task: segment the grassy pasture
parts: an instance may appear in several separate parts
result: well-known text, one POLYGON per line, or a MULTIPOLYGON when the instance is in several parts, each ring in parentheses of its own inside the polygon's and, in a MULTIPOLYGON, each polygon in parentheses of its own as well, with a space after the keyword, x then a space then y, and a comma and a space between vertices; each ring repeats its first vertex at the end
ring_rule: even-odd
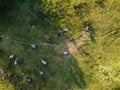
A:
MULTIPOLYGON (((42 20, 30 11, 29 7, 27 2, 19 2, 12 8, 15 8, 6 14, 7 18, 0 23, 0 34, 2 33, 0 41, 0 69, 5 70, 5 74, 0 76, 1 81, 0 82, 0 90, 67 90, 71 89, 76 90, 120 90, 120 74, 119 76, 120 68, 120 46, 119 48, 120 41, 119 34, 120 36, 119 28, 120 24, 119 20, 120 12, 119 14, 120 6, 120 0, 106 0, 102 3, 94 2, 98 0, 71 0, 70 4, 62 1, 62 7, 66 8, 68 12, 61 12, 64 18, 57 21, 53 20, 53 23, 63 28, 70 28, 69 34, 76 40, 83 38, 82 34, 79 32, 85 29, 89 22, 92 27, 90 32, 90 36, 85 39, 90 40, 95 39, 96 42, 92 42, 88 44, 84 41, 85 44, 76 48, 76 47, 69 42, 64 36, 60 37, 56 37, 56 30, 54 30, 52 26, 42 20), (19 58, 20 63, 16 67, 12 61, 8 60, 9 54, 13 54, 19 58), (64 57, 63 52, 68 50, 73 50, 70 55, 64 57), (45 59, 49 64, 46 66, 42 65, 40 61, 41 59, 45 59), (76 11, 73 7, 79 5, 82 12, 76 11), (30 85, 26 80, 27 76, 32 78, 32 82, 30 85), (34 49, 30 47, 31 42, 32 43, 36 44, 36 48, 34 49), (39 75, 39 70, 44 71, 45 75, 43 76, 39 75), (77 17, 76 13, 82 15, 77 17), (85 9, 82 5, 86 5, 85 9), (31 27, 35 24, 35 28, 31 27)), ((57 0, 52 0, 54 6, 57 0)), ((46 7, 52 7, 51 5, 46 7)))

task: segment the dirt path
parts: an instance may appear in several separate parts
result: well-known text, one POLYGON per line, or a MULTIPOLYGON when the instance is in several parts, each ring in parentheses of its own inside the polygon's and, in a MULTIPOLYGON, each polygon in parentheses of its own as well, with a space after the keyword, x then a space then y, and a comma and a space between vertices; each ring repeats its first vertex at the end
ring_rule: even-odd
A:
POLYGON ((91 43, 90 39, 89 41, 88 38, 89 40, 88 35, 89 37, 88 33, 87 33, 84 31, 82 31, 82 37, 81 38, 74 41, 75 42, 68 41, 67 43, 68 49, 70 52, 71 53, 75 52, 78 53, 79 53, 77 49, 78 48, 86 44, 91 43))

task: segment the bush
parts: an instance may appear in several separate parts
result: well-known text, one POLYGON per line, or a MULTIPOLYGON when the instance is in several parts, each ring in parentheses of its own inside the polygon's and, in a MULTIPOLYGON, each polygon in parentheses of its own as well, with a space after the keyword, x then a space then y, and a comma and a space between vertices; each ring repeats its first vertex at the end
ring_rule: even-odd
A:
POLYGON ((73 7, 77 16, 82 16, 82 17, 88 13, 89 9, 89 8, 87 3, 81 3, 73 7))
POLYGON ((100 4, 104 4, 102 3, 106 0, 95 0, 95 3, 100 4))

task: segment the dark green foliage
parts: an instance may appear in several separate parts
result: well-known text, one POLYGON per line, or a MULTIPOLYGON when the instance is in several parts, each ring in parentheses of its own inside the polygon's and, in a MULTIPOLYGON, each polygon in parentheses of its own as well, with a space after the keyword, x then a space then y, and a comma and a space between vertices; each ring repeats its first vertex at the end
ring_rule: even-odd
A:
POLYGON ((95 37, 95 30, 92 25, 92 23, 88 20, 83 20, 82 22, 82 26, 83 28, 88 27, 87 33, 88 31, 89 34, 89 38, 90 36, 91 41, 95 43, 96 42, 95 37))
POLYGON ((74 7, 76 15, 82 18, 83 17, 85 16, 83 15, 87 15, 85 14, 89 13, 89 7, 87 3, 81 3, 75 6, 74 7))
POLYGON ((13 0, 0 0, 0 22, 4 21, 3 20, 3 18, 7 18, 5 16, 7 15, 5 14, 9 11, 7 9, 9 8, 12 1, 13 0))
POLYGON ((0 58, 3 54, 4 56, 4 52, 5 53, 3 49, 0 48, 0 58))
POLYGON ((95 3, 102 8, 106 7, 105 6, 104 4, 105 0, 95 0, 95 3))
POLYGON ((90 26, 91 24, 92 23, 88 20, 82 20, 82 27, 90 26))
POLYGON ((117 88, 113 88, 113 90, 120 90, 120 86, 117 88))
POLYGON ((101 4, 106 0, 95 0, 95 3, 100 4, 101 4))
POLYGON ((4 40, 2 39, 4 38, 0 37, 0 42, 4 40))
POLYGON ((16 21, 14 19, 16 18, 13 18, 17 16, 12 17, 14 16, 11 15, 11 11, 12 12, 16 10, 19 10, 20 9, 20 5, 18 4, 23 3, 25 3, 27 1, 25 0, 1 0, 0 3, 0 22, 12 22, 12 23, 16 21))
POLYGON ((10 0, 0 0, 0 9, 3 9, 8 5, 9 1, 10 0))
POLYGON ((96 42, 95 37, 95 29, 91 26, 93 25, 89 25, 89 29, 90 37, 91 41, 95 43, 96 42))
POLYGON ((52 22, 54 24, 60 26, 56 23, 58 23, 58 21, 63 19, 63 17, 64 19, 67 11, 67 8, 70 2, 69 1, 69 0, 68 1, 64 1, 60 0, 61 1, 56 1, 54 5, 53 1, 49 1, 47 0, 45 1, 37 1, 33 2, 33 4, 31 6, 32 10, 33 10, 38 13, 40 17, 41 17, 43 21, 46 20, 46 21, 51 23, 52 22), (64 3, 64 7, 63 5, 64 3))

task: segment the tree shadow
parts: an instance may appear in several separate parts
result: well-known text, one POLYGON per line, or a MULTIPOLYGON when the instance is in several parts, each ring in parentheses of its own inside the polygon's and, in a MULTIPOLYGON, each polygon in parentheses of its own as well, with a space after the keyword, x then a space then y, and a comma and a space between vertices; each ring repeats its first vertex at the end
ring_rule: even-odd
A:
MULTIPOLYGON (((83 58, 88 59, 92 61, 94 65, 96 65, 95 62, 96 61, 92 55, 90 55, 92 54, 88 52, 81 46, 78 47, 76 44, 77 44, 75 40, 71 41, 72 44, 73 42, 73 44, 76 48, 79 53, 83 58)), ((85 42, 84 45, 86 44, 85 42)))
MULTIPOLYGON (((42 90, 42 88, 46 88, 46 90, 48 90, 48 88, 47 83, 48 84, 53 88, 49 88, 49 90, 62 90, 71 89, 75 86, 76 86, 83 89, 84 88, 85 88, 87 84, 84 78, 84 73, 80 67, 79 68, 78 63, 73 56, 67 57, 69 56, 63 56, 65 55, 58 52, 56 52, 55 48, 64 40, 60 40, 60 39, 58 36, 56 40, 56 31, 50 30, 50 26, 46 27, 42 24, 44 26, 39 26, 47 29, 45 29, 41 30, 45 33, 42 34, 47 34, 55 41, 52 43, 56 45, 52 47, 50 46, 38 45, 36 49, 31 49, 31 47, 27 47, 27 49, 24 48, 26 47, 17 40, 16 39, 16 43, 9 43, 11 47, 11 45, 15 45, 16 48, 23 48, 21 49, 24 51, 18 51, 17 55, 19 58, 19 60, 23 60, 24 63, 18 64, 16 67, 14 64, 14 60, 8 61, 8 55, 5 55, 6 58, 5 58, 8 63, 7 62, 4 68, 5 68, 6 80, 14 85, 15 89, 20 90, 42 90), (41 58, 42 60, 44 57, 47 62, 48 62, 48 66, 46 67, 43 66, 40 62, 41 58), (26 79, 28 76, 33 79, 33 83, 29 85, 26 79), (36 68, 36 64, 38 68, 40 68, 44 73, 43 77, 36 68), (22 54, 24 56, 18 55, 22 53, 22 54), (16 45, 19 44, 19 46, 16 45), (27 51, 28 49, 29 53, 27 51), (55 43, 58 42, 60 43, 55 43), (58 59, 59 58, 61 59, 58 59)), ((15 48, 14 48, 7 47, 8 49, 12 51, 12 53, 16 54, 15 49, 15 48)), ((16 29, 16 31, 11 33, 15 38, 19 38, 16 36, 14 36, 15 32, 19 31, 19 30, 16 29)), ((36 31, 33 33, 37 32, 40 33, 40 30, 36 31)), ((66 42, 64 42, 64 45, 67 46, 66 42)), ((8 32, 6 29, 6 34, 8 34, 8 32)), ((24 29, 28 29, 28 26, 27 28, 24 29)), ((27 37, 23 38, 26 39, 26 38, 27 37)), ((63 39, 63 37, 60 38, 63 39)), ((46 23, 45 20, 44 22, 46 23)), ((35 34, 38 35, 40 34, 35 34)), ((9 25, 11 25, 10 23, 9 25)), ((38 38, 37 36, 36 38, 38 38)), ((41 38, 43 38, 42 36, 41 38)), ((6 47, 5 48, 2 49, 5 49, 6 47)), ((60 49, 62 49, 61 47, 60 49)), ((2 52, 1 50, 0 52, 2 52)), ((6 26, 7 28, 7 25, 6 26)))
POLYGON ((92 57, 93 56, 89 54, 91 53, 89 53, 81 47, 77 48, 77 49, 82 56, 85 57, 89 58, 90 60, 94 61, 96 60, 92 57))
POLYGON ((95 35, 95 29, 91 26, 93 25, 89 25, 89 27, 88 31, 90 36, 89 36, 92 42, 95 43, 96 42, 95 35))
POLYGON ((85 32, 87 32, 88 33, 90 38, 93 43, 97 42, 96 41, 95 36, 95 31, 94 27, 93 27, 91 22, 87 20, 83 20, 83 24, 82 22, 83 27, 86 27, 85 32))
MULTIPOLYGON (((6 58, 5 58, 8 63, 6 63, 5 68, 6 79, 8 82, 13 84, 17 90, 34 90, 32 89, 38 90, 42 90, 42 88, 46 88, 46 90, 48 90, 48 85, 47 87, 48 82, 50 82, 49 85, 53 88, 49 89, 50 90, 56 90, 56 88, 61 90, 71 89, 75 86, 76 86, 83 89, 85 88, 87 84, 84 78, 84 73, 80 67, 79 68, 78 63, 73 56, 64 56, 64 54, 62 54, 56 51, 55 48, 61 43, 64 43, 65 47, 67 47, 67 45, 65 41, 59 39, 66 39, 62 37, 61 37, 58 39, 56 39, 56 29, 55 31, 49 32, 44 31, 50 36, 52 35, 51 39, 55 40, 53 43, 54 46, 50 46, 38 45, 36 49, 30 49, 32 48, 28 46, 26 49, 24 45, 18 41, 15 42, 17 43, 9 43, 15 45, 17 45, 19 42, 19 48, 23 48, 23 52, 21 52, 17 53, 17 57, 19 57, 19 60, 23 60, 25 62, 20 64, 19 63, 16 67, 14 64, 14 60, 8 61, 7 59, 9 55, 5 55, 6 58), (44 67, 41 63, 40 60, 44 58, 48 62, 48 66, 44 67), (43 70, 45 74, 44 76, 40 75, 38 70, 34 67, 37 65, 41 70, 43 70), (32 84, 27 83, 26 78, 26 77, 30 76, 33 80, 32 84), (20 53, 24 53, 22 57, 18 54, 22 54, 20 53), (55 83, 55 85, 53 84, 51 83, 55 83), (27 51, 28 49, 29 53, 27 51), (60 58, 60 60, 57 59, 60 58), (58 42, 60 43, 56 43, 57 42, 58 42), (56 80, 57 78, 57 82, 56 80)), ((12 51, 15 55, 15 48, 13 48, 12 51)), ((62 46, 61 48, 58 49, 62 49, 62 46)))
POLYGON ((105 8, 105 6, 104 1, 106 0, 96 0, 95 3, 101 8, 105 8))
POLYGON ((77 60, 74 60, 73 62, 72 60, 72 64, 70 68, 71 68, 71 75, 69 76, 73 77, 73 83, 77 85, 79 87, 83 89, 86 88, 87 83, 86 82, 84 77, 84 73, 80 67, 78 67, 78 63, 77 60))
MULTIPOLYGON (((65 81, 68 85, 68 86, 64 88, 66 89, 63 89, 64 90, 71 89, 72 90, 74 86, 76 86, 82 89, 86 88, 87 83, 86 82, 85 78, 84 77, 84 73, 80 67, 79 68, 78 61, 74 58, 75 57, 70 54, 70 58, 69 56, 64 56, 65 60, 61 62, 60 69, 61 67, 61 72, 63 73, 60 73, 64 75, 64 83, 65 81)), ((61 87, 61 90, 63 90, 62 89, 61 87)))
POLYGON ((19 0, 15 1, 17 0, 10 0, 12 1, 6 0, 1 0, 1 4, 2 4, 0 7, 0 23, 4 24, 11 23, 17 24, 15 23, 18 22, 20 23, 20 20, 17 20, 16 16, 17 17, 20 15, 20 17, 23 16, 19 14, 18 16, 18 11, 20 11, 22 13, 20 10, 22 8, 20 7, 21 5, 26 3, 26 0, 21 0, 23 1, 19 0))

